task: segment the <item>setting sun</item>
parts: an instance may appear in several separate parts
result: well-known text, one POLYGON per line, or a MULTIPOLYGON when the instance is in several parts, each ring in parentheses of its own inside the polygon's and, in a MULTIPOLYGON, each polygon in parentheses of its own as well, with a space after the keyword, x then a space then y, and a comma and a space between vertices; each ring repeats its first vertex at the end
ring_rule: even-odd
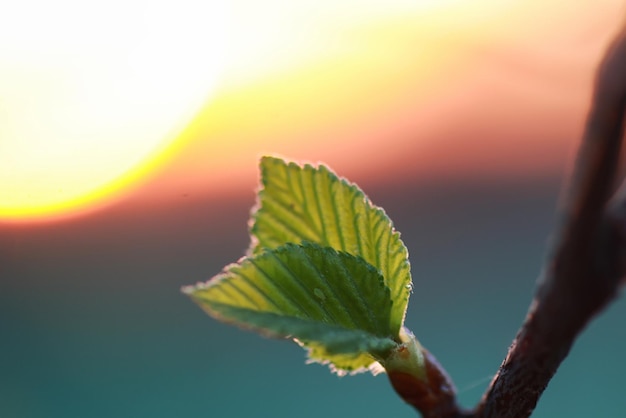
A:
POLYGON ((393 166, 441 173, 482 173, 488 178, 495 169, 520 173, 553 171, 565 142, 575 137, 585 108, 592 69, 619 14, 621 0, 603 0, 590 5, 562 0, 295 0, 229 0, 150 2, 142 0, 116 1, 100 5, 71 0, 49 3, 42 0, 29 0, 0 7, 0 222, 45 221, 86 213, 129 196, 172 196, 235 187, 255 176, 255 162, 260 154, 275 153, 362 170, 377 167, 379 178, 393 166), (542 123, 528 123, 529 114, 546 120, 542 123))
POLYGON ((53 2, 35 0, 10 3, 0 8, 0 220, 14 220, 53 216, 98 200, 133 183, 165 157, 178 133, 206 101, 215 87, 224 59, 228 11, 222 2, 200 2, 186 1, 171 3, 128 0, 97 4, 72 0, 53 2))

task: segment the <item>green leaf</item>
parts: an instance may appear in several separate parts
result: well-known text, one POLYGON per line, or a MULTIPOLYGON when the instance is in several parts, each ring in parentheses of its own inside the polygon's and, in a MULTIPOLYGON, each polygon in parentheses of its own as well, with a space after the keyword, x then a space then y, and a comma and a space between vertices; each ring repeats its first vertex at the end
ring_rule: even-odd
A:
POLYGON ((380 271, 390 292, 393 303, 391 318, 392 336, 398 336, 403 323, 411 287, 410 267, 407 250, 383 209, 374 205, 356 185, 338 177, 324 165, 316 167, 307 164, 303 166, 271 157, 263 157, 261 161, 261 178, 262 186, 251 222, 251 233, 254 239, 249 253, 256 254, 267 248, 276 248, 287 243, 313 242, 361 257, 380 271))
POLYGON ((207 282, 188 287, 184 289, 203 309, 216 318, 269 336, 291 338, 310 349, 311 360, 330 364, 339 370, 355 371, 368 367, 378 359, 385 358, 397 344, 393 339, 390 321, 392 306, 389 291, 377 270, 360 258, 311 243, 301 245, 289 244, 242 259, 238 264, 231 264, 224 271, 207 282))

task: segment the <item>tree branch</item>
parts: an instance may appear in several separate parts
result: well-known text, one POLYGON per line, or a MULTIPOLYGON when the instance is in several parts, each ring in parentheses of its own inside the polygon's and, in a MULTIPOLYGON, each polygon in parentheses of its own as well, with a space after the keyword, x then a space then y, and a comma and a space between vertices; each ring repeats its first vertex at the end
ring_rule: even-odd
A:
POLYGON ((526 318, 497 374, 474 411, 463 411, 456 403, 456 393, 451 379, 431 354, 424 350, 424 357, 427 370, 426 379, 419 379, 404 373, 388 373, 395 391, 426 418, 525 418, 530 416, 544 390, 571 348, 575 340, 592 318, 609 304, 616 295, 626 274, 626 181, 611 201, 611 194, 614 188, 624 131, 626 104, 626 23, 608 49, 597 73, 593 99, 574 171, 563 204, 563 222, 554 242, 554 251, 545 266, 526 318))
POLYGON ((564 220, 561 231, 555 242, 553 256, 548 260, 527 316, 498 372, 474 413, 474 417, 521 418, 528 417, 534 409, 539 398, 562 361, 568 354, 576 338, 592 317, 604 308, 616 295, 626 271, 626 201, 626 191, 619 193, 610 205, 609 200, 614 186, 624 128, 624 115, 626 108, 626 26, 617 36, 609 48, 597 74, 594 97, 574 172, 564 204, 564 220))
POLYGON ((407 403, 420 412, 423 418, 472 418, 471 412, 462 410, 456 402, 456 389, 452 381, 444 369, 432 354, 424 348, 420 347, 423 357, 425 369, 425 376, 420 377, 400 371, 387 371, 390 382, 398 395, 407 403))

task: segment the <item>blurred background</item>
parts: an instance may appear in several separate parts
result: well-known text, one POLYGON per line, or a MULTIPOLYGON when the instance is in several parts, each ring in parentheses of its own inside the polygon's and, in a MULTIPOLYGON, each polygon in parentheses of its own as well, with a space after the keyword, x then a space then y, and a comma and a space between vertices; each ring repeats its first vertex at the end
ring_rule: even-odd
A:
MULTIPOLYGON (((390 215, 409 250, 414 284, 406 323, 455 379, 462 405, 475 405, 501 362, 525 314, 556 222, 560 189, 572 161, 588 108, 594 69, 606 45, 626 14, 624 1, 498 0, 341 0, 165 2, 108 2, 106 6, 64 0, 53 4, 32 0, 0 6, 0 416, 8 418, 269 417, 416 416, 393 392, 384 375, 336 377, 325 366, 305 364, 305 353, 292 342, 266 339, 213 321, 181 293, 179 287, 209 278, 242 256, 248 245, 247 222, 257 188, 259 155, 276 154, 302 161, 322 161, 357 184, 390 215)), ((623 392, 626 305, 621 298, 590 324, 549 386, 535 411, 535 417, 622 417, 626 408, 623 392)))

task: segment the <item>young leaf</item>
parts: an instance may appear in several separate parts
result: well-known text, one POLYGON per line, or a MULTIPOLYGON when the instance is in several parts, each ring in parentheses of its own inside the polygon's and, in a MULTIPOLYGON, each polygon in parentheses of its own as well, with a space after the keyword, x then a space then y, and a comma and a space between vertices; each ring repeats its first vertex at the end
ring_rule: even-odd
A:
POLYGON ((390 292, 393 303, 391 315, 391 335, 398 336, 403 323, 411 286, 410 269, 407 250, 390 220, 382 209, 374 205, 356 185, 338 177, 324 165, 316 167, 307 164, 303 166, 271 157, 263 157, 261 161, 261 176, 262 188, 259 193, 257 205, 251 220, 251 233, 254 239, 249 253, 256 254, 267 248, 276 248, 287 243, 313 242, 361 257, 380 271, 390 292))
POLYGON ((392 338, 391 317, 392 304, 389 291, 378 271, 361 258, 312 243, 305 243, 301 245, 289 244, 242 259, 239 263, 228 266, 225 271, 206 282, 184 289, 199 305, 211 315, 221 320, 271 336, 295 339, 310 350, 312 360, 331 363, 338 370, 353 371, 368 367, 378 358, 385 358, 397 344, 392 338))

